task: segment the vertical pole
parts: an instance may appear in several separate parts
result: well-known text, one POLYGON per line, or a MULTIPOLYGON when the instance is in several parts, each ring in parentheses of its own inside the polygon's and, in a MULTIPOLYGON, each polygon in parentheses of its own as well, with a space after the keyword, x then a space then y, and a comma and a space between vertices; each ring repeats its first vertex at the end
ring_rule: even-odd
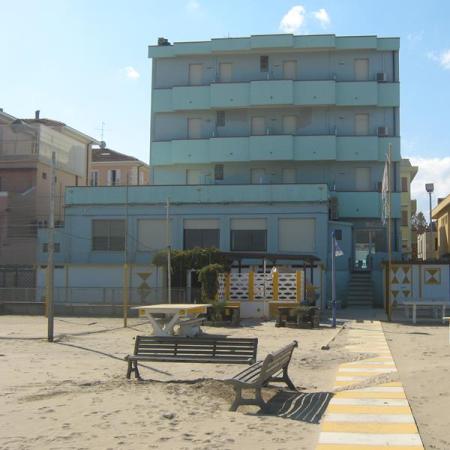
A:
POLYGON ((387 310, 388 320, 391 321, 392 320, 391 301, 391 276, 392 254, 392 237, 391 200, 391 154, 392 144, 388 144, 388 153, 387 157, 388 161, 388 206, 387 210, 388 230, 388 287, 387 310))
POLYGON ((129 184, 128 175, 128 169, 126 175, 126 188, 125 211, 125 231, 124 254, 124 261, 123 272, 124 276, 123 283, 123 326, 127 327, 128 312, 129 304, 129 278, 128 255, 128 182, 129 184))
POLYGON ((429 232, 430 230, 429 237, 429 245, 426 246, 426 259, 434 259, 434 244, 433 240, 432 219, 432 193, 430 190, 429 195, 429 232), (428 251, 429 248, 429 253, 428 251))
POLYGON ((264 258, 263 261, 263 272, 264 276, 263 281, 263 288, 264 302, 266 299, 266 258, 264 258))
POLYGON ((336 326, 336 285, 335 262, 335 231, 333 230, 331 234, 331 251, 332 285, 332 327, 335 328, 336 326))
POLYGON ((169 198, 167 198, 166 209, 166 232, 167 254, 167 280, 168 300, 168 304, 172 303, 171 286, 171 255, 170 236, 170 232, 169 211, 170 203, 169 198))
POLYGON ((50 191, 49 219, 48 240, 48 260, 47 269, 48 273, 47 294, 47 307, 48 329, 48 342, 53 342, 54 336, 54 306, 53 302, 54 288, 54 224, 55 188, 55 162, 56 156, 55 152, 52 152, 51 178, 50 191))

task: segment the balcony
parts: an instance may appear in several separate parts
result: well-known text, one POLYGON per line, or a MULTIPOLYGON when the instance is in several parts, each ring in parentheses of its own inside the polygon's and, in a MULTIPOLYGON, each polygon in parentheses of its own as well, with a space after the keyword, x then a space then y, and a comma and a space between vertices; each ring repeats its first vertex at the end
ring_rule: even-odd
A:
MULTIPOLYGON (((338 209, 340 219, 355 218, 380 218, 382 209, 382 195, 378 192, 331 192, 330 195, 338 198, 338 209)), ((392 218, 399 219, 401 214, 400 201, 400 193, 392 193, 392 218)))
POLYGON ((65 206, 88 205, 121 205, 127 202, 135 205, 164 204, 170 198, 171 203, 191 204, 202 203, 212 204, 217 203, 265 203, 280 202, 284 203, 295 202, 328 202, 328 188, 326 184, 253 184, 251 185, 174 185, 119 187, 78 187, 67 188, 65 192, 65 206))
POLYGON ((332 135, 312 136, 268 135, 266 136, 234 137, 213 137, 208 139, 178 140, 151 143, 150 164, 154 166, 177 164, 200 164, 251 161, 325 161, 329 160, 346 161, 384 161, 388 149, 388 145, 392 143, 392 161, 400 161, 400 137, 352 136, 338 136, 332 135))
POLYGON ((248 108, 260 106, 284 106, 288 105, 303 106, 368 106, 395 107, 399 106, 399 83, 377 83, 376 81, 358 82, 314 81, 268 80, 236 83, 213 83, 209 85, 197 86, 179 86, 168 89, 153 89, 152 94, 153 113, 178 111, 241 108, 248 108))

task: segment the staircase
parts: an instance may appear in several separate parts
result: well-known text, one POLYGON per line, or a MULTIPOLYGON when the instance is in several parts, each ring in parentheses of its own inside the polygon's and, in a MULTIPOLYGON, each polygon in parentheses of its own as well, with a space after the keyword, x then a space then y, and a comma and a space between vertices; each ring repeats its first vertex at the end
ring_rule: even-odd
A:
POLYGON ((353 272, 348 286, 347 295, 347 307, 365 307, 370 308, 374 305, 375 298, 371 276, 370 272, 353 272))

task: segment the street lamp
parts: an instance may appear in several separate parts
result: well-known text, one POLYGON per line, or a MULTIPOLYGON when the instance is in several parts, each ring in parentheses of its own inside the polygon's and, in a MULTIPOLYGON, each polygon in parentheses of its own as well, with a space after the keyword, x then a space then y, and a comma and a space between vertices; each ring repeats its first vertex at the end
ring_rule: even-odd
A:
MULTIPOLYGON (((433 237, 432 230, 432 194, 434 190, 434 184, 432 183, 427 183, 426 185, 425 183, 425 188, 429 195, 429 220, 430 240, 429 238, 430 244, 430 249, 434 248, 433 247, 432 238, 433 237)), ((427 254, 427 258, 428 260, 428 256, 427 254)), ((431 256, 431 251, 430 254, 431 256)))

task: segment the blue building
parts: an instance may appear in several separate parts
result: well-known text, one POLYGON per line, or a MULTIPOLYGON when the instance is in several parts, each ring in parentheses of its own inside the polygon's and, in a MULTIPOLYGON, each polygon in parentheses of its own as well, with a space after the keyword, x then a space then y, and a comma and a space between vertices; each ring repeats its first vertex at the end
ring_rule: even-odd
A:
MULTIPOLYGON (((351 279, 361 272, 374 284, 374 303, 382 304, 381 261, 387 257, 386 227, 381 223, 381 186, 387 151, 391 148, 393 190, 392 197, 392 240, 394 253, 400 250, 400 182, 399 83, 399 39, 370 36, 338 37, 333 35, 301 36, 285 34, 218 39, 202 42, 171 43, 160 37, 158 45, 149 47, 149 56, 152 60, 152 85, 150 161, 152 185, 137 187, 71 188, 66 190, 65 226, 60 232, 60 249, 57 259, 62 268, 85 267, 85 274, 75 282, 99 283, 95 269, 120 271, 125 262, 132 266, 131 285, 138 285, 140 272, 158 272, 150 266, 153 253, 167 245, 166 201, 170 202, 170 243, 172 247, 215 246, 226 252, 247 252, 250 257, 241 261, 241 270, 260 269, 264 254, 278 254, 277 264, 289 271, 302 266, 302 261, 283 260, 282 255, 311 255, 319 260, 315 267, 322 274, 308 281, 320 289, 323 308, 328 297, 330 281, 330 234, 334 229, 345 255, 337 260, 339 299, 346 300, 351 279)), ((161 286, 164 277, 160 274, 148 279, 149 284, 161 286)), ((122 283, 121 276, 114 276, 112 283, 122 283)), ((45 262, 45 254, 40 252, 40 261, 45 262)), ((41 243, 45 244, 46 236, 41 234, 41 243)))

